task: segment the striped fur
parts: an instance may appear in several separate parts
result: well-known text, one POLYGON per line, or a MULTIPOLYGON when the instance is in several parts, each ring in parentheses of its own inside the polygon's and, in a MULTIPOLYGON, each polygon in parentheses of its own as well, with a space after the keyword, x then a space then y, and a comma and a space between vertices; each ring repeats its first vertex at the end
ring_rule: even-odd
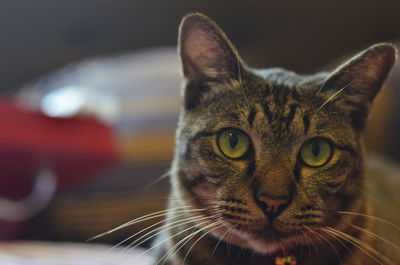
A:
POLYGON ((342 233, 372 244, 362 230, 357 230, 352 225, 370 230, 370 221, 358 215, 342 215, 337 211, 346 211, 365 214, 369 214, 369 206, 364 191, 366 185, 364 163, 363 131, 370 107, 395 60, 395 49, 389 44, 376 45, 357 55, 331 73, 322 73, 311 76, 303 76, 281 69, 253 70, 245 65, 225 35, 212 20, 200 14, 191 14, 183 20, 180 30, 180 54, 182 58, 184 77, 183 104, 176 139, 176 148, 171 177, 172 189, 170 196, 168 220, 173 220, 177 213, 175 208, 181 206, 205 210, 197 215, 188 213, 186 217, 193 218, 191 222, 167 229, 159 239, 158 261, 173 265, 184 264, 190 265, 203 264, 275 264, 275 258, 284 255, 295 255, 299 264, 327 265, 342 264, 376 264, 374 260, 357 248, 350 240, 339 239, 333 235, 342 233), (237 160, 230 159, 222 154, 217 145, 217 134, 227 128, 237 128, 246 133, 251 141, 251 146, 245 157, 237 160), (299 151, 304 142, 314 137, 323 137, 332 145, 333 155, 327 164, 318 168, 307 167, 299 158, 299 151), (260 192, 275 200, 287 201, 285 208, 280 211, 278 216, 272 219, 266 215, 265 206, 257 197, 260 192))

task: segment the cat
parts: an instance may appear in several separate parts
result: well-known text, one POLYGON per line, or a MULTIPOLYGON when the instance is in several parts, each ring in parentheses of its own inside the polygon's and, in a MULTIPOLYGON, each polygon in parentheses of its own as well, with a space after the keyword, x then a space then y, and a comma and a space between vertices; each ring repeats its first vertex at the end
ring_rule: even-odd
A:
MULTIPOLYGON (((264 69, 252 69, 246 65, 221 29, 208 17, 199 13, 192 13, 183 18, 179 30, 179 49, 184 79, 182 93, 183 101, 176 136, 176 146, 170 174, 171 190, 163 230, 153 244, 155 259, 154 264, 184 265, 223 265, 244 264, 249 265, 288 264, 336 265, 400 264, 400 258, 393 253, 399 252, 399 247, 378 232, 386 231, 390 235, 398 234, 398 226, 375 215, 367 185, 374 183, 367 178, 363 135, 373 102, 396 60, 396 47, 386 43, 376 44, 356 55, 331 72, 304 76, 280 68, 264 69)), ((387 209, 384 201, 379 211, 387 209)))

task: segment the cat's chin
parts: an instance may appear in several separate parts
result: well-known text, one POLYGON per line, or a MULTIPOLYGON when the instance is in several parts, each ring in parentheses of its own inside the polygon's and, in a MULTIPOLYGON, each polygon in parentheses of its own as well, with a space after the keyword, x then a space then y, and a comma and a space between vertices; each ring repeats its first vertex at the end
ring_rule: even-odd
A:
POLYGON ((287 249, 286 248, 277 242, 267 242, 264 240, 259 240, 255 239, 257 240, 249 241, 248 244, 247 248, 249 248, 253 250, 262 254, 272 255, 282 251, 283 248, 287 249))
POLYGON ((246 236, 241 235, 242 241, 241 247, 247 248, 260 253, 265 254, 272 255, 282 251, 283 249, 288 250, 291 248, 287 243, 288 237, 283 240, 276 236, 271 236, 271 232, 267 232, 258 235, 250 234, 246 236))
MULTIPOLYGON (((282 252, 283 250, 288 251, 292 249, 297 243, 297 237, 289 234, 283 234, 279 232, 275 229, 271 227, 267 227, 264 229, 251 232, 245 232, 239 229, 237 230, 232 230, 233 237, 229 237, 229 243, 243 248, 250 249, 257 252, 261 254, 271 255, 282 252)), ((221 234, 216 237, 220 238, 221 234)))
POLYGON ((248 239, 246 243, 246 247, 263 254, 273 254, 277 252, 282 250, 282 244, 278 238, 276 237, 270 237, 269 233, 266 234, 268 235, 261 235, 263 234, 258 235, 250 234, 248 239))

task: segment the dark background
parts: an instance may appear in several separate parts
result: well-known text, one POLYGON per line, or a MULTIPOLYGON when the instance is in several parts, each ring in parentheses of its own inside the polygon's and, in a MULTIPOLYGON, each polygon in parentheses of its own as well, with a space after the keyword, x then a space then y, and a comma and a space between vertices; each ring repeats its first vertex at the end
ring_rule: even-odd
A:
POLYGON ((5 93, 12 92, 21 84, 67 63, 96 55, 164 45, 176 45, 177 25, 184 14, 195 11, 203 12, 217 21, 232 39, 247 62, 254 66, 279 66, 302 72, 311 72, 347 53, 364 48, 374 42, 394 40, 399 37, 400 23, 399 15, 400 1, 369 1, 363 0, 341 1, 294 0, 290 1, 236 1, 206 0, 198 1, 176 0, 129 0, 0 0, 0 92, 5 93))
MULTIPOLYGON (((5 96, 13 95, 23 84, 61 68, 70 63, 97 56, 121 54, 159 46, 176 46, 178 26, 184 15, 195 11, 204 13, 214 19, 228 35, 248 65, 258 67, 280 66, 304 74, 327 69, 372 44, 383 41, 398 42, 400 38, 400 1, 332 0, 295 0, 285 1, 261 0, 257 1, 211 0, 192 1, 182 0, 0 0, 0 95, 5 96)), ((150 181, 146 177, 156 178, 166 172, 171 158, 162 153, 165 158, 160 164, 135 164, 124 161, 112 171, 104 172, 87 183, 82 183, 58 195, 45 212, 27 226, 28 238, 34 239, 83 241, 133 218, 164 208, 168 188, 165 181, 151 191, 141 187, 150 181)), ((368 149, 400 161, 400 124, 398 99, 400 95, 400 64, 399 62, 374 108, 374 116, 368 127, 366 141, 368 149)), ((164 133, 169 142, 164 148, 172 155, 174 122, 164 133)), ((106 238, 106 242, 118 242, 129 233, 122 231, 111 238, 106 238)), ((145 150, 153 144, 158 146, 163 141, 146 138, 148 142, 144 142, 145 150)), ((132 152, 137 152, 135 144, 125 147, 132 152)), ((132 233, 149 224, 132 228, 132 233)))

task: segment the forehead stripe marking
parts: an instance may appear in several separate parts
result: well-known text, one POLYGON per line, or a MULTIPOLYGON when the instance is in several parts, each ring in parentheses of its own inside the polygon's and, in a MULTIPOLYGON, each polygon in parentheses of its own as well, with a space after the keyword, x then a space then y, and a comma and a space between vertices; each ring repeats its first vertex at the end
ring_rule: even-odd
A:
POLYGON ((248 115, 247 120, 250 127, 251 129, 253 126, 254 120, 257 112, 256 111, 254 108, 255 107, 252 107, 248 115))
POLYGON ((264 91, 264 96, 267 97, 270 95, 270 86, 267 82, 267 84, 265 84, 264 91))
POLYGON ((284 120, 287 124, 287 126, 288 126, 293 122, 296 112, 299 107, 299 105, 297 104, 293 104, 290 106, 290 110, 289 113, 285 118, 284 116, 284 120))
POLYGON ((271 122, 273 118, 272 114, 269 108, 268 104, 262 104, 262 106, 264 114, 267 118, 269 122, 271 122))
POLYGON ((310 124, 310 119, 308 115, 304 115, 306 116, 303 116, 302 121, 303 119, 304 130, 304 134, 307 134, 309 130, 310 124))

